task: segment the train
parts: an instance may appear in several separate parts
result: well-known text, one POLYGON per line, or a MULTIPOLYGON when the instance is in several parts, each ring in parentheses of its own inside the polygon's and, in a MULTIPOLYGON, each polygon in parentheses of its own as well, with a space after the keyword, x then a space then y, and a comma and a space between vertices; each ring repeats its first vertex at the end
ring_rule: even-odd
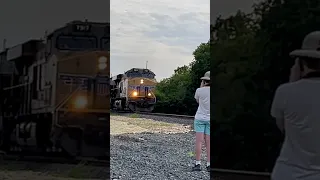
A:
POLYGON ((0 54, 0 97, 1 101, 0 110, 0 149, 6 153, 18 155, 22 154, 27 155, 32 154, 53 156, 83 157, 99 159, 109 159, 110 109, 110 37, 110 24, 102 22, 76 21, 70 22, 46 35, 41 39, 33 39, 4 50, 0 54))
POLYGON ((142 68, 132 68, 123 74, 119 74, 110 78, 110 101, 111 109, 118 111, 123 111, 144 112, 151 112, 153 111, 157 101, 154 93, 157 82, 155 78, 155 74, 150 69, 142 68))

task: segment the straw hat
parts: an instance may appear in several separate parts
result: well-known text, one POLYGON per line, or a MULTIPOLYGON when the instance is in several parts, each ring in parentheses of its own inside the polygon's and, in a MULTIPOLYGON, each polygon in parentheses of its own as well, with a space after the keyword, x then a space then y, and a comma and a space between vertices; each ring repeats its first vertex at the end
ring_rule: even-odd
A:
POLYGON ((204 75, 204 76, 199 79, 203 80, 210 80, 210 71, 207 71, 204 75))
POLYGON ((297 57, 308 57, 318 59, 320 60, 320 31, 314 31, 305 36, 305 37, 302 44, 302 48, 297 50, 292 51, 290 54, 290 56, 297 57))

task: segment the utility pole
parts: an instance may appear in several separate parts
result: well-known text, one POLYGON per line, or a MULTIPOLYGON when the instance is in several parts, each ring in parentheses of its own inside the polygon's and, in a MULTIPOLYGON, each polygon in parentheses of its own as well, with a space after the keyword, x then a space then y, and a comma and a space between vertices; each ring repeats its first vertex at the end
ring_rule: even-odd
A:
POLYGON ((148 66, 148 61, 146 61, 146 69, 149 69, 147 68, 148 66))

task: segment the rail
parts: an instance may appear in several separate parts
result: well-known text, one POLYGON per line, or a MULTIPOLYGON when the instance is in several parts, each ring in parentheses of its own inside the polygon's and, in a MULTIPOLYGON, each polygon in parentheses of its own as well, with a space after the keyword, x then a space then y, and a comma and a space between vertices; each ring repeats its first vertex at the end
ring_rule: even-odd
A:
POLYGON ((134 112, 137 114, 150 115, 159 116, 174 117, 178 117, 190 119, 194 119, 194 116, 185 115, 171 114, 161 113, 157 113, 141 112, 134 112))
POLYGON ((16 88, 23 87, 32 83, 29 83, 31 82, 27 83, 26 83, 13 86, 3 88, 3 90, 8 90, 16 88))

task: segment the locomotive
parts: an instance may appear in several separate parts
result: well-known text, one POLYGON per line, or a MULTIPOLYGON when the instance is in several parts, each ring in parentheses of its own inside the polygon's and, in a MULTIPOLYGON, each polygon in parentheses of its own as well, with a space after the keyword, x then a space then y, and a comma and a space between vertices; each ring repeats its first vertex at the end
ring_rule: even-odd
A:
POLYGON ((123 74, 119 74, 115 76, 110 79, 110 100, 111 108, 117 111, 123 111, 130 110, 134 112, 152 112, 156 103, 156 97, 154 93, 155 87, 157 83, 155 78, 155 74, 151 70, 147 69, 136 68, 132 68, 123 74))
POLYGON ((110 23, 89 22, 85 21, 73 21, 60 28, 56 29, 51 33, 46 35, 45 39, 33 39, 13 47, 5 49, 0 55, 0 96, 1 102, 0 113, 0 148, 8 154, 25 154, 58 155, 72 157, 109 158, 109 148, 110 90, 110 70, 109 66, 110 48, 110 23))

